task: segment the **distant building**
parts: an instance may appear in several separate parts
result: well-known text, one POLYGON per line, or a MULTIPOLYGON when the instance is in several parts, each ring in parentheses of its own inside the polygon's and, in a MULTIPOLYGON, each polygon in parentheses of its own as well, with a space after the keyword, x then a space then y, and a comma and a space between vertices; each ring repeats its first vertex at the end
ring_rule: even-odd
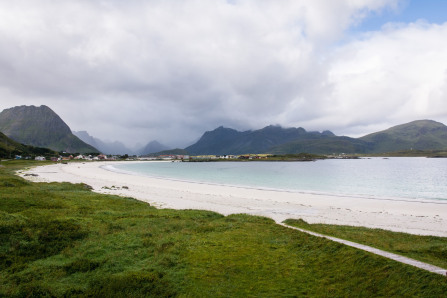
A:
POLYGON ((139 157, 135 159, 136 158, 132 158, 130 157, 125 160, 156 160, 159 158, 155 157, 139 157))
POLYGON ((196 156, 191 156, 192 159, 201 159, 206 160, 215 159, 219 158, 215 155, 200 155, 196 156))
POLYGON ((40 161, 45 161, 46 159, 46 158, 42 156, 39 156, 35 157, 35 160, 40 161))

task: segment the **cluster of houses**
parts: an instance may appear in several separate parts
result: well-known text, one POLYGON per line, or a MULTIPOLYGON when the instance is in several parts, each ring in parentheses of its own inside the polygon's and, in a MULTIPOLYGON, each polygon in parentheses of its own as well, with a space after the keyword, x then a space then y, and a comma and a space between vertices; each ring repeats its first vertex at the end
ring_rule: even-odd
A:
POLYGON ((251 159, 249 160, 256 159, 265 159, 274 155, 270 154, 243 154, 241 155, 206 155, 192 156, 191 159, 199 159, 197 160, 203 159, 207 160, 224 159, 251 159))
MULTIPOLYGON (((272 156, 272 154, 244 154, 240 155, 199 155, 195 156, 185 155, 164 155, 143 157, 139 157, 135 156, 131 157, 127 157, 126 160, 170 160, 174 161, 205 160, 233 159, 265 159, 272 156)), ((96 156, 88 155, 79 155, 75 156, 71 155, 67 156, 51 157, 50 160, 56 162, 62 161, 77 160, 97 161, 100 160, 109 160, 109 161, 121 159, 119 156, 109 156, 102 154, 96 156)), ((44 156, 37 156, 34 160, 43 161, 47 160, 44 156)), ((17 155, 16 159, 21 159, 21 157, 17 155)))
POLYGON ((163 155, 151 157, 139 157, 134 159, 141 160, 181 160, 185 161, 194 160, 207 160, 230 159, 265 159, 274 155, 270 154, 244 154, 242 155, 199 155, 195 156, 183 155, 163 155))
MULTIPOLYGON (((56 162, 60 161, 77 160, 116 160, 119 158, 115 156, 112 156, 108 157, 107 155, 101 154, 96 156, 88 155, 79 155, 75 156, 71 155, 67 156, 51 157, 50 160, 56 162)), ((41 161, 45 161, 47 159, 46 158, 42 156, 39 156, 35 157, 35 160, 41 161)))

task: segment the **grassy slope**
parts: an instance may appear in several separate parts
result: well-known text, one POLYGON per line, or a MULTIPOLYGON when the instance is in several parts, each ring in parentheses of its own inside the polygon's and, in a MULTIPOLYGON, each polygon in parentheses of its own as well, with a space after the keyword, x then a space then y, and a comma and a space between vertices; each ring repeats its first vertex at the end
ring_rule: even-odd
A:
POLYGON ((17 154, 17 152, 23 151, 24 147, 22 144, 18 143, 7 137, 7 136, 0 132, 0 157, 10 157, 8 156, 14 157, 13 154, 17 154))
POLYGON ((438 266, 442 268, 447 268, 447 238, 443 237, 413 235, 404 233, 394 232, 378 229, 373 229, 360 227, 316 224, 309 224, 301 220, 289 220, 286 221, 287 224, 323 234, 332 236, 364 244, 384 250, 412 258, 438 266))
POLYGON ((22 163, 14 162, 0 168, 0 296, 54 295, 87 296, 223 296, 285 296, 289 295, 326 296, 390 296, 443 296, 447 291, 445 278, 357 250, 279 226, 269 219, 244 215, 222 216, 213 212, 160 210, 133 199, 92 193, 85 186, 65 183, 31 183, 11 174, 12 169, 26 166, 22 163))
POLYGON ((375 143, 374 149, 371 152, 377 153, 392 152, 403 150, 410 150, 411 148, 415 150, 443 150, 447 148, 447 127, 441 123, 429 120, 420 120, 392 127, 386 130, 370 134, 358 139, 361 140, 375 143))
POLYGON ((21 144, 7 137, 7 136, 0 132, 0 158, 13 158, 17 155, 30 155, 34 157, 38 155, 50 156, 54 156, 58 153, 50 149, 37 147, 26 145, 21 144))

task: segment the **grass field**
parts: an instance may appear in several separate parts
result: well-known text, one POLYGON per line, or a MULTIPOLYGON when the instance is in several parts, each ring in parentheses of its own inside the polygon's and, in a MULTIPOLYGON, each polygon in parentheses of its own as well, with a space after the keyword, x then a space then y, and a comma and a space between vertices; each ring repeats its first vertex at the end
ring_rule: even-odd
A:
POLYGON ((242 297, 250 296, 265 297, 292 296, 405 296, 446 297, 447 281, 444 277, 421 270, 277 225, 271 219, 242 215, 223 216, 213 212, 190 210, 181 211, 158 209, 133 199, 94 193, 85 185, 64 183, 32 183, 12 174, 14 170, 36 164, 21 162, 2 162, 0 172, 0 296, 16 297, 39 296, 68 296, 91 297, 95 296, 128 297, 150 296, 159 297, 177 296, 242 297))

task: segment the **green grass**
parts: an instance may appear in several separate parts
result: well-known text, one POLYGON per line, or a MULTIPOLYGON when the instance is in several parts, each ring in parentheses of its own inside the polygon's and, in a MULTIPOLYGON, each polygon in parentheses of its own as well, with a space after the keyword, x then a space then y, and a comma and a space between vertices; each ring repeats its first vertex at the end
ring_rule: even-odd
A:
POLYGON ((337 225, 315 224, 309 224, 302 220, 297 220, 289 219, 284 223, 297 227, 327 235, 367 245, 387 251, 412 258, 424 262, 438 266, 442 268, 447 268, 447 237, 425 236, 415 235, 378 229, 374 229, 362 227, 345 226, 337 225))
POLYGON ((19 162, 1 162, 0 172, 0 296, 17 297, 39 296, 110 297, 157 297, 180 296, 236 297, 321 296, 406 296, 442 297, 447 293, 447 283, 444 277, 421 270, 277 225, 271 219, 242 215, 223 216, 213 212, 190 210, 181 211, 157 209, 134 199, 93 193, 85 185, 62 183, 31 183, 13 175, 14 170, 34 164, 19 162))

